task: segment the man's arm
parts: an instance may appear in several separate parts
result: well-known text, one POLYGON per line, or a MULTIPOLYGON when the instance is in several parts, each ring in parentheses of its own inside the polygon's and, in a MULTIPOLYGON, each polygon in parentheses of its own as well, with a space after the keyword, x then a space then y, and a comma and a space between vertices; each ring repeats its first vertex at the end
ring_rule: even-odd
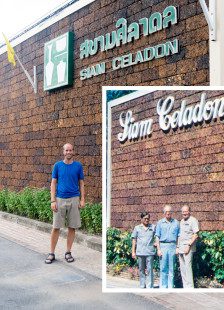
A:
POLYGON ((190 239, 188 244, 190 248, 198 238, 198 234, 196 233, 192 235, 191 239, 190 239))
POLYGON ((198 238, 198 234, 196 232, 195 235, 194 233, 189 241, 188 245, 186 247, 186 251, 185 249, 184 253, 187 254, 190 252, 191 247, 198 238))
POLYGON ((189 243, 190 246, 194 244, 193 243, 198 239, 198 234, 196 233, 194 234, 193 234, 191 239, 189 243))
POLYGON ((57 183, 57 179, 52 178, 51 185, 51 209, 56 212, 57 212, 56 196, 56 189, 57 183))
POLYGON ((80 208, 84 208, 85 206, 85 199, 84 184, 84 180, 79 180, 80 196, 80 208))
POLYGON ((199 235, 198 237, 199 229, 199 225, 198 220, 195 219, 192 224, 193 235, 192 236, 190 241, 189 239, 189 244, 190 246, 194 244, 194 242, 198 239, 199 235))
POLYGON ((178 232, 176 244, 176 255, 180 254, 179 253, 179 249, 180 235, 180 223, 178 223, 178 232))
POLYGON ((176 255, 180 254, 179 253, 179 237, 178 235, 177 242, 176 251, 176 255))
POLYGON ((158 256, 162 256, 162 252, 160 246, 160 240, 158 236, 156 236, 156 240, 157 252, 158 256))
POLYGON ((135 259, 136 257, 136 239, 134 238, 132 238, 132 258, 135 259))
POLYGON ((156 233, 155 231, 156 240, 157 254, 159 257, 162 256, 162 252, 160 246, 161 229, 161 226, 160 221, 159 221, 156 226, 156 233))
POLYGON ((193 234, 191 238, 188 243, 188 246, 186 247, 185 254, 188 254, 190 251, 191 247, 195 242, 198 239, 199 227, 198 221, 195 218, 192 223, 192 226, 193 234))

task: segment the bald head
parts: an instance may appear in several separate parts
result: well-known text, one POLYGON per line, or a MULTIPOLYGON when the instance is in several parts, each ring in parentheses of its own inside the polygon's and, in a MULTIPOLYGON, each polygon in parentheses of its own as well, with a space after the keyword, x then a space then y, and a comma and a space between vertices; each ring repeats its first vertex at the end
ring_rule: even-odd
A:
POLYGON ((181 209, 181 211, 189 211, 190 212, 191 211, 189 206, 188 205, 184 205, 181 209))
POLYGON ((67 144, 64 144, 63 148, 63 152, 66 148, 71 148, 73 151, 73 145, 69 143, 65 143, 67 144))
POLYGON ((172 207, 169 205, 165 205, 163 209, 164 214, 166 219, 169 221, 171 221, 172 215, 172 207))
POLYGON ((69 143, 66 143, 63 147, 64 162, 66 163, 70 163, 72 162, 73 154, 73 145, 69 143))
POLYGON ((164 214, 167 212, 172 212, 172 207, 169 205, 165 205, 163 209, 164 214))
POLYGON ((186 220, 190 217, 190 207, 188 205, 184 205, 181 209, 183 219, 186 220))

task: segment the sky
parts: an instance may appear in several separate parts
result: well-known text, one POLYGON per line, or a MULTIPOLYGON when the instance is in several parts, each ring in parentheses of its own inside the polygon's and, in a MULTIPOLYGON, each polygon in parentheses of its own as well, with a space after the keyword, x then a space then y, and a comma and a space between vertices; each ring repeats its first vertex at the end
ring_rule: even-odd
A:
POLYGON ((2 36, 2 31, 8 39, 12 38, 16 34, 28 26, 33 23, 52 10, 62 4, 70 1, 67 0, 0 0, 0 43, 5 41, 2 36))

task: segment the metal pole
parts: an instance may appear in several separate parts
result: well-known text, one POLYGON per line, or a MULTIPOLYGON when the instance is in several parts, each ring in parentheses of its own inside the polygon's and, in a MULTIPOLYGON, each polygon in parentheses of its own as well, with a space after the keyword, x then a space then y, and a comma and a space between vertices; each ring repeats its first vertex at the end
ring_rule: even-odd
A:
POLYGON ((211 40, 215 41, 216 39, 216 0, 210 0, 209 3, 209 10, 205 1, 206 0, 199 0, 204 14, 209 27, 210 35, 211 40))
POLYGON ((34 82, 27 71, 24 67, 17 55, 15 52, 15 56, 21 67, 27 77, 33 88, 35 93, 37 93, 37 89, 36 84, 37 84, 36 79, 36 67, 34 67, 34 82))
POLYGON ((33 85, 34 83, 34 93, 37 93, 37 81, 36 70, 36 66, 33 67, 34 80, 33 85))
POLYGON ((207 6, 205 2, 205 0, 199 0, 203 11, 207 22, 208 24, 210 29, 213 30, 213 25, 211 21, 210 14, 210 13, 207 6))
POLYGON ((210 6, 215 5, 216 5, 216 22, 217 26, 216 37, 216 41, 213 40, 211 36, 210 35, 209 46, 209 52, 210 60, 209 64, 210 72, 210 85, 213 86, 224 86, 224 52, 223 54, 224 48, 224 20, 223 16, 224 8, 224 1, 222 0, 210 0, 210 6))

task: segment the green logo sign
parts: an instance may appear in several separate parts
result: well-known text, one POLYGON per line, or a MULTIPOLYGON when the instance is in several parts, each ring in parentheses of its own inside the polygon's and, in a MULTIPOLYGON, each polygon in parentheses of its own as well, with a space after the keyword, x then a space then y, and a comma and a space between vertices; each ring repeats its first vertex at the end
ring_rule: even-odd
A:
POLYGON ((44 91, 49 90, 72 84, 73 82, 73 32, 68 32, 46 43, 44 49, 44 91))

